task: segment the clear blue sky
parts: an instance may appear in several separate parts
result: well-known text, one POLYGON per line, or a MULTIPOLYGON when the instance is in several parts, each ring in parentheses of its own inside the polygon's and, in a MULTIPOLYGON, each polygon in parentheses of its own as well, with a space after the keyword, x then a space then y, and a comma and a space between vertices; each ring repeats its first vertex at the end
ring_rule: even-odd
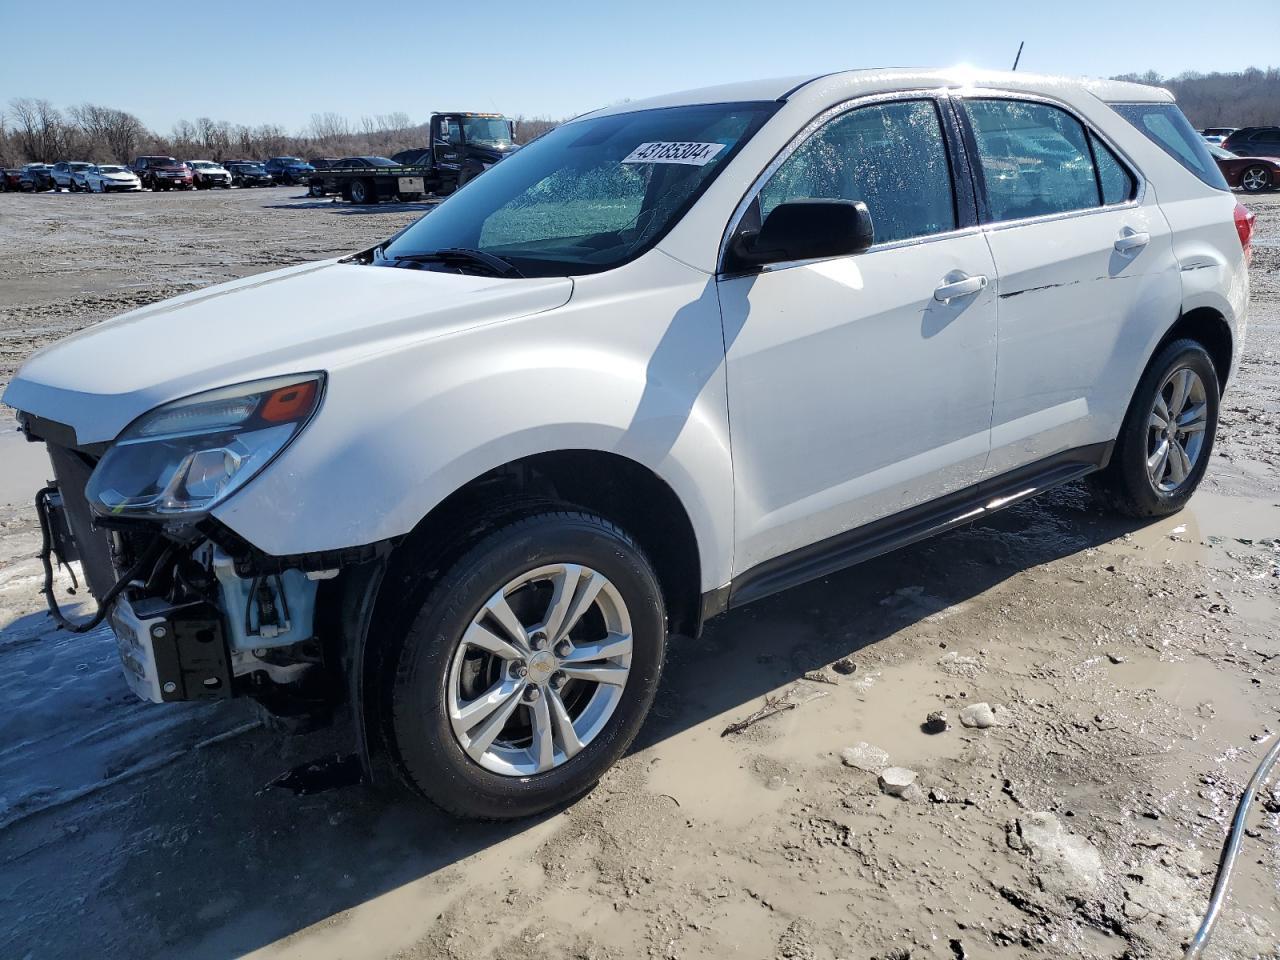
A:
POLYGON ((1153 69, 1163 74, 1273 66, 1280 58, 1280 7, 1271 7, 1271 21, 1252 29, 1242 26, 1243 6, 1196 0, 1076 2, 893 2, 869 4, 847 0, 742 1, 726 3, 655 0, 520 3, 495 0, 425 3, 362 0, 243 3, 239 0, 101 0, 97 2, 0 0, 0 108, 14 96, 43 96, 63 107, 86 100, 129 110, 163 133, 179 118, 209 117, 241 123, 277 122, 293 133, 305 127, 312 113, 334 111, 351 117, 400 111, 421 122, 432 109, 470 109, 562 117, 615 101, 732 80, 862 67, 967 64, 1003 68, 1011 65, 1019 40, 1026 40, 1022 70, 1099 76, 1153 69))

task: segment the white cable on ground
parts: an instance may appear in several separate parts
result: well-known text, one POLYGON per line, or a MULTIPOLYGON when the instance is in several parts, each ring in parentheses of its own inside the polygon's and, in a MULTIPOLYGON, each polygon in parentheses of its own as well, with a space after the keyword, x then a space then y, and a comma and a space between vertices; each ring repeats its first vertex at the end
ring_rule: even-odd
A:
POLYGON ((1270 770, 1280 755, 1280 735, 1256 769, 1240 798, 1230 831, 1220 860, 1218 872, 1205 915, 1199 928, 1184 953, 1184 960, 1196 960, 1207 945, 1219 916, 1242 841, 1248 813, 1258 790, 1265 781, 1270 770))

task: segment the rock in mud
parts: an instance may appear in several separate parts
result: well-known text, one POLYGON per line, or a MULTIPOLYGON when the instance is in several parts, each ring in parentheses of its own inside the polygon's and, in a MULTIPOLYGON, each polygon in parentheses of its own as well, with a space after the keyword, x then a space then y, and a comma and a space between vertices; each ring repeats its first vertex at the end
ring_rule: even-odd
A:
POLYGON ((949 720, 945 711, 939 710, 928 714, 921 728, 928 734, 939 734, 944 732, 950 728, 949 720))
POLYGON ((901 797, 905 796, 914 784, 917 776, 916 772, 906 768, 896 767, 889 767, 880 772, 879 779, 879 785, 882 792, 892 796, 901 797))
POLYGON ((962 655, 956 652, 950 652, 937 661, 938 667, 945 673, 952 676, 974 679, 984 670, 984 666, 979 659, 975 657, 962 655))
POLYGON ((1070 832, 1054 814, 1046 812, 1033 812, 1014 821, 1008 828, 1007 837, 1010 848, 1026 852, 1036 864, 1036 882, 1048 893, 1084 899, 1097 897, 1102 887, 1103 873, 1101 857, 1097 849, 1087 840, 1070 832))
POLYGON ((985 729, 992 727, 1003 725, 1004 721, 1005 708, 998 706, 994 707, 986 702, 980 702, 964 707, 959 714, 959 718, 962 725, 968 728, 985 729))
POLYGON ((886 751, 865 742, 859 742, 842 750, 841 757, 843 765, 871 773, 877 773, 890 764, 890 756, 886 751))
POLYGON ((843 675, 851 675, 856 672, 857 666, 856 662, 850 657, 844 657, 831 663, 831 669, 837 673, 843 675))

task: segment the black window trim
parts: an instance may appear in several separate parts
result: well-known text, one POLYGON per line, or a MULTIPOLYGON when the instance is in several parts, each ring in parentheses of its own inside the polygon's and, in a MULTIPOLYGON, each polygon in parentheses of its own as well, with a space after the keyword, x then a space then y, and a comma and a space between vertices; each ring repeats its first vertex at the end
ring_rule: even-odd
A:
POLYGON ((964 134, 964 143, 972 158, 971 164, 978 193, 978 204, 982 225, 987 229, 999 229, 1092 215, 1141 206, 1146 195, 1147 181, 1137 166, 1124 150, 1069 104, 1047 96, 999 89, 971 88, 952 97, 964 134), (972 124, 964 104, 970 100, 1009 100, 1049 106, 1063 111, 1080 123, 1085 132, 1098 189, 1099 206, 1091 207, 1015 219, 997 220, 991 215, 986 186, 972 124), (1108 147, 1134 180, 1135 186, 1129 199, 1121 203, 1105 204, 1090 136, 1108 147))
MULTIPOLYGON (((982 227, 972 166, 962 141, 962 132, 956 122, 956 112, 951 105, 954 93, 946 88, 911 88, 856 97, 825 108, 809 120, 774 156, 752 182, 734 209, 721 238, 716 275, 720 280, 742 275, 741 271, 725 270, 729 243, 749 208, 772 177, 797 149, 828 124, 842 116, 864 107, 903 101, 928 101, 934 105, 942 132, 952 189, 956 228, 932 234, 875 244, 857 256, 861 257, 883 251, 935 242, 979 231, 982 227)), ((768 273, 817 262, 812 260, 768 264, 751 273, 768 273)))

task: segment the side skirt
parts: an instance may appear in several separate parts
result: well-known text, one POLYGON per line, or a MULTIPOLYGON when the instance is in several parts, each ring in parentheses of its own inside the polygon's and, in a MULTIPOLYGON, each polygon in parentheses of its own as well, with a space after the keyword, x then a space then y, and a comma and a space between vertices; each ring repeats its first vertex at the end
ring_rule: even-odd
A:
POLYGON ((1114 441, 1069 450, 967 488, 766 561, 738 575, 729 585, 702 595, 702 618, 703 622, 729 610, 841 570, 978 519, 1105 467, 1109 463, 1114 441))

